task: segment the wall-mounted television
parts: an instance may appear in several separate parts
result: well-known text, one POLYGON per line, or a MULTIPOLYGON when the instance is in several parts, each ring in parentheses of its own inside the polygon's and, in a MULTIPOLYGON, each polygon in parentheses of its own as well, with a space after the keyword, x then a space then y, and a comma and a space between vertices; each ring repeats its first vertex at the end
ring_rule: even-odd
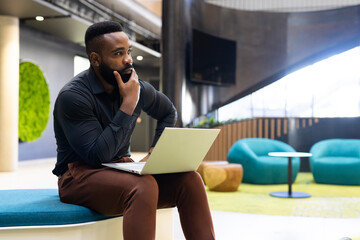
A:
POLYGON ((218 85, 220 86, 225 85, 234 85, 236 82, 236 41, 226 39, 211 35, 201 31, 194 29, 192 31, 192 37, 190 59, 190 77, 191 81, 199 83, 218 85))

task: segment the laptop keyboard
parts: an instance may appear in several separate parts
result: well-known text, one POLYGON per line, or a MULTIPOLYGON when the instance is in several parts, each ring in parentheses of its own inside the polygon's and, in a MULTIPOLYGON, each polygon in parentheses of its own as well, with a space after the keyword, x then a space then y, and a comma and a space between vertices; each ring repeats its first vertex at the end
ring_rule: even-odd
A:
POLYGON ((145 162, 140 162, 142 163, 126 163, 126 168, 138 171, 141 171, 143 168, 145 164, 145 162))

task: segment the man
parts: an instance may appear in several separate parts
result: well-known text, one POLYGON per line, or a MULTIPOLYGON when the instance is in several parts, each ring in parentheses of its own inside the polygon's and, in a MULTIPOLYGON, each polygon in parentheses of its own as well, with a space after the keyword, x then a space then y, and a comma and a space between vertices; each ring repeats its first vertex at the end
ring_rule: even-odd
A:
MULTIPOLYGON (((196 172, 139 176, 105 167, 100 164, 114 161, 123 162, 133 161, 130 157, 130 140, 137 118, 142 110, 158 121, 153 147, 160 136, 165 127, 174 126, 177 115, 174 106, 166 96, 156 90, 149 84, 138 79, 138 75, 132 66, 131 47, 128 37, 123 31, 121 25, 115 22, 108 21, 94 24, 87 29, 85 36, 86 50, 92 67, 78 75, 61 89, 56 101, 54 111, 54 127, 58 153, 56 166, 52 173, 60 177, 58 182, 60 198, 63 202, 82 205, 103 214, 115 216, 123 214, 124 220, 123 225, 124 239, 146 240, 155 238, 155 227, 156 209, 177 206, 183 231, 186 239, 206 240, 214 239, 214 234, 211 217, 203 182, 196 172)), ((148 155, 141 161, 147 161, 148 155)))

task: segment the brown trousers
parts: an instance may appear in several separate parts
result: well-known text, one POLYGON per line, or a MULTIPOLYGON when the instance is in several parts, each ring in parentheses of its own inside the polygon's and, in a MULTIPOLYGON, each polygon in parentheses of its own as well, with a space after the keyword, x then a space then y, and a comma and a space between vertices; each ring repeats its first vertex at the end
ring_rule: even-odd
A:
POLYGON ((196 172, 152 175, 145 175, 141 176, 112 169, 107 167, 98 169, 89 168, 87 165, 77 162, 68 164, 69 170, 60 177, 58 182, 60 199, 66 203, 76 204, 84 206, 103 214, 114 216, 119 215, 123 215, 123 234, 125 240, 138 240, 155 239, 155 234, 156 208, 178 207, 181 225, 186 239, 207 240, 215 239, 212 221, 204 185, 200 175, 196 172))

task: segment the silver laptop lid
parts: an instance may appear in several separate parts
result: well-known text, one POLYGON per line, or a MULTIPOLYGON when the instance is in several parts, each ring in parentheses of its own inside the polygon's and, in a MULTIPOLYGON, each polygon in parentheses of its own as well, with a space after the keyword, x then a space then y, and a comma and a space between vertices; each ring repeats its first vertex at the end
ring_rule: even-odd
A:
POLYGON ((154 174, 178 172, 195 171, 198 167, 210 148, 220 131, 220 129, 207 129, 185 128, 165 128, 153 151, 143 169, 141 174, 154 174))

